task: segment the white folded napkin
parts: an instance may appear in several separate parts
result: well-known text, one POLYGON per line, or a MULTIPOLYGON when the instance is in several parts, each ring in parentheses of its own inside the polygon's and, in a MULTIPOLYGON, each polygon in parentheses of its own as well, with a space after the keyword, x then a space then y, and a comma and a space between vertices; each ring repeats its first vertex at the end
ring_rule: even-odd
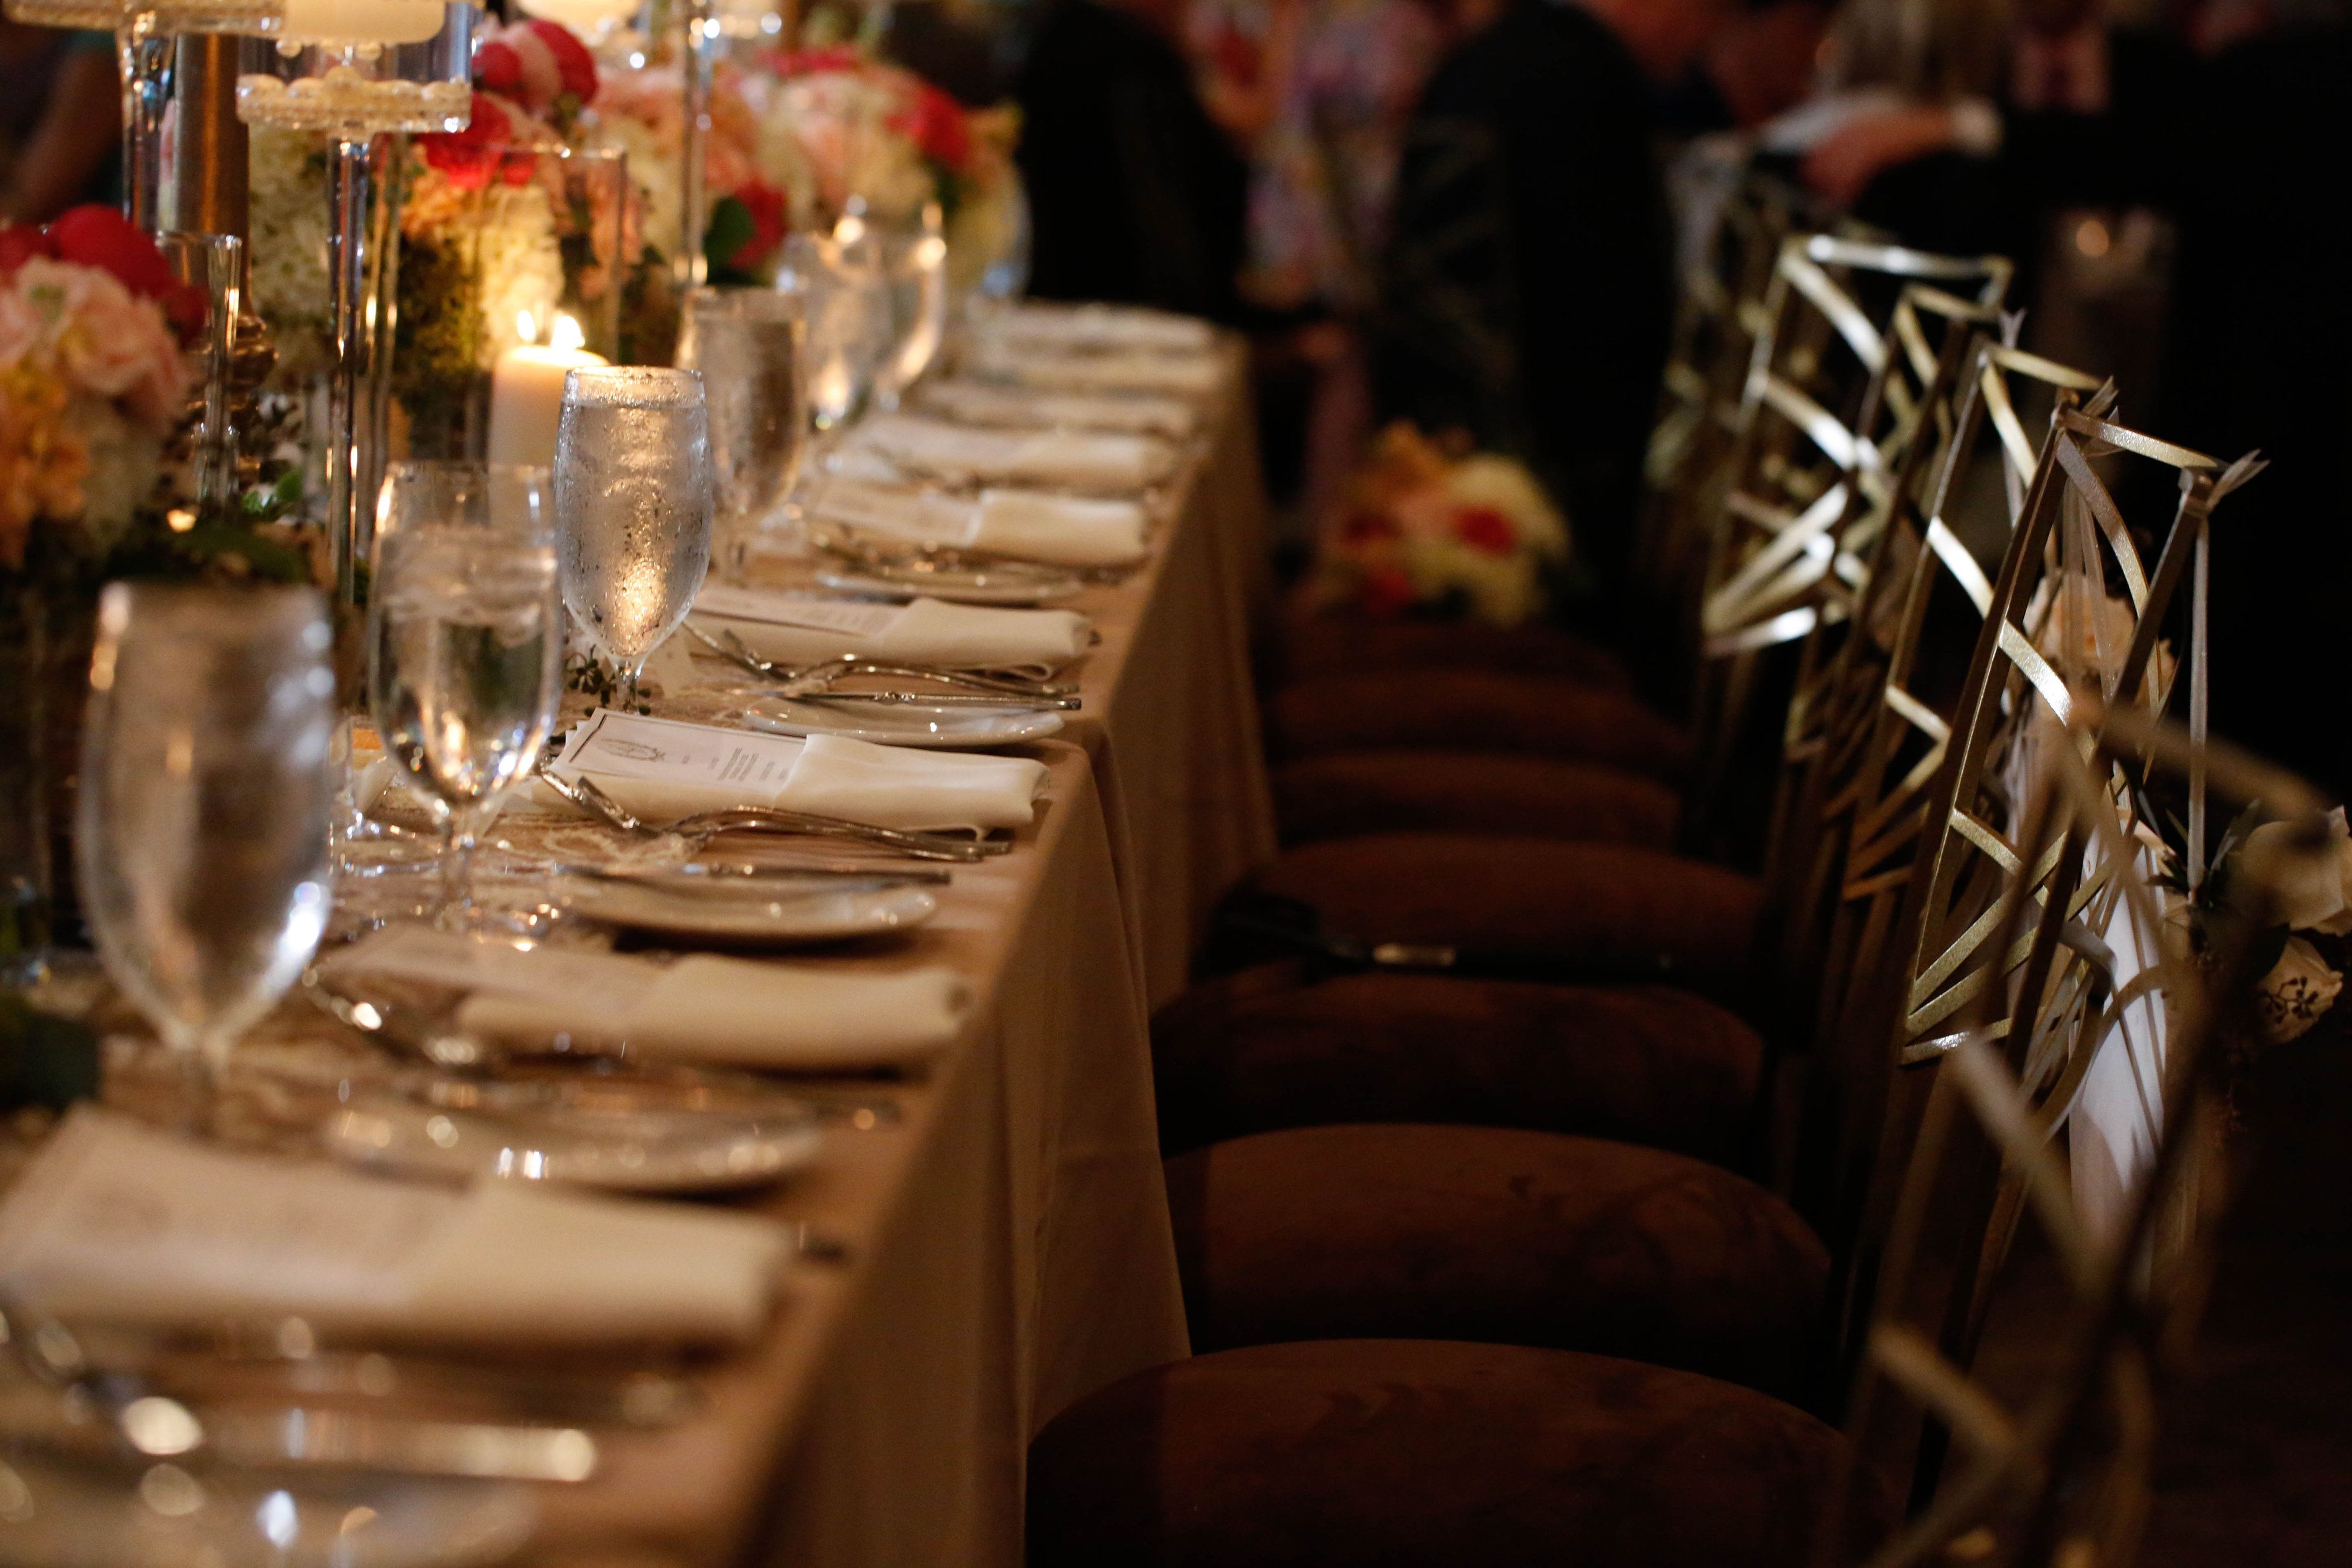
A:
POLYGON ((1044 352, 1000 340, 975 343, 965 361, 966 370, 976 376, 1045 391, 1081 392, 1149 392, 1172 394, 1198 401, 1216 392, 1225 373, 1223 360, 1215 355, 1186 355, 1122 350, 1104 353, 1044 352))
POLYGON ((764 1326, 790 1244, 782 1228, 757 1216, 486 1181, 462 1192, 390 1181, 321 1164, 247 1154, 188 1141, 87 1106, 70 1115, 0 1206, 0 1286, 58 1317, 152 1324, 302 1317, 317 1327, 439 1340, 505 1343, 741 1343, 764 1326))
POLYGON ((825 483, 810 507, 814 517, 915 543, 950 546, 1058 565, 1110 566, 1131 564, 1145 555, 1150 516, 1139 503, 1117 498, 1085 498, 1011 487, 985 489, 974 499, 837 476, 825 483))
POLYGON ((1081 656, 1090 643, 1091 622, 1077 612, 970 606, 921 598, 903 605, 854 601, 779 591, 711 585, 705 588, 691 614, 697 628, 715 636, 721 630, 730 631, 761 657, 796 665, 848 654, 965 668, 1053 673, 1081 656))
POLYGON ((583 1044, 627 1045, 633 1052, 757 1070, 834 1071, 912 1067, 929 1061, 953 1040, 971 1003, 970 986, 954 971, 932 966, 903 973, 843 972, 709 956, 690 956, 670 964, 595 951, 529 948, 409 925, 389 927, 328 960, 327 973, 339 980, 370 975, 468 992, 456 1020, 469 1032, 539 1045, 566 1035, 583 1044))
POLYGON ((1008 307, 980 317, 973 325, 974 336, 1062 349, 1098 348, 1202 352, 1214 346, 1214 329, 1206 320, 1146 308, 1090 304, 1070 306, 1033 303, 1008 307))
MULTIPOLYGON (((586 776, 635 815, 655 823, 740 805, 768 805, 908 830, 988 830, 1027 826, 1048 778, 1045 765, 1026 758, 893 747, 837 737, 793 737, 599 710, 572 728, 551 770, 563 779, 586 776)), ((577 810, 535 779, 531 803, 552 810, 577 810)))
POLYGON ((1137 393, 1121 395, 1045 392, 976 381, 952 379, 924 384, 917 397, 922 409, 960 423, 1017 428, 1062 428, 1160 435, 1176 439, 1191 436, 1200 421, 1194 405, 1176 396, 1137 393))
POLYGON ((1112 433, 981 430, 908 414, 887 414, 861 423, 847 439, 850 447, 866 449, 903 468, 959 482, 1054 484, 1097 491, 1126 492, 1144 489, 1166 477, 1176 466, 1177 448, 1158 437, 1112 433))

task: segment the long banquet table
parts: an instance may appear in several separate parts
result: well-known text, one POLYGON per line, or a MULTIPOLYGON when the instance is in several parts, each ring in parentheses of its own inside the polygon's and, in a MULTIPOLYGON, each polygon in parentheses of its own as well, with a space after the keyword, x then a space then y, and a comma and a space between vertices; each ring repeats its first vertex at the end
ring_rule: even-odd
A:
POLYGON ((1033 748, 1051 775, 1038 820, 1008 856, 958 871, 934 921, 887 946, 787 961, 851 967, 950 965, 971 981, 977 998, 962 1035, 922 1080, 885 1086, 904 1114, 867 1131, 834 1131, 816 1166, 757 1200, 761 1209, 847 1243, 845 1260, 795 1264, 765 1337, 703 1374, 708 1408, 679 1427, 611 1437, 593 1482, 548 1493, 534 1568, 619 1568, 728 1563, 1016 1563, 1028 1437, 1069 1402, 1130 1372, 1188 1352, 1156 1139, 1147 1027, 1149 1009, 1175 993, 1214 897, 1272 851, 1271 817, 1245 652, 1262 518, 1254 430, 1237 350, 1227 346, 1224 384, 1166 500, 1152 560, 1120 584, 1092 587, 1078 602, 1102 633, 1081 673, 1085 707, 1061 737, 1033 748))

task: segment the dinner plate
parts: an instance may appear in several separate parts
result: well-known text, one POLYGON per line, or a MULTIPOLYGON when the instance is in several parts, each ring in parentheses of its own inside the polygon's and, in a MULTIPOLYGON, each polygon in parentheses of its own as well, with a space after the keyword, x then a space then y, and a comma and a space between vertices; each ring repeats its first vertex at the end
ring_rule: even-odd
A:
POLYGON ((429 1104, 406 1095, 361 1095, 330 1120, 321 1133, 330 1152, 353 1164, 405 1174, 462 1178, 492 1177, 639 1193, 719 1192, 771 1183, 809 1164, 823 1140, 814 1111, 804 1106, 751 1113, 647 1106, 624 1094, 603 1105, 592 1094, 572 1096, 569 1103, 510 1114, 429 1104))
POLYGON ((954 750, 982 749, 1045 738, 1060 732, 1065 726, 1061 713, 1050 709, 860 703, 845 704, 765 696, 740 716, 744 722, 760 729, 790 736, 835 736, 911 748, 954 750))
POLYGON ((1076 597, 1087 584, 1075 574, 1042 578, 1027 574, 1009 576, 983 571, 960 572, 944 570, 925 573, 920 580, 873 575, 845 567, 818 569, 814 580, 820 586, 840 592, 905 601, 921 597, 972 605, 1018 607, 1054 603, 1076 597))
POLYGON ((509 1484, 454 1479, 394 1478, 361 1473, 287 1472, 81 1462, 17 1451, 0 1455, 0 1568, 188 1568, 192 1563, 271 1564, 273 1568, 476 1568, 507 1561, 524 1546, 536 1522, 536 1508, 527 1490, 509 1484))
POLYGON ((772 878, 665 880, 653 874, 643 878, 567 878, 562 900, 570 910, 587 918, 638 931, 741 946, 795 946, 882 935, 919 925, 937 913, 937 900, 920 886, 827 877, 799 883, 772 878))

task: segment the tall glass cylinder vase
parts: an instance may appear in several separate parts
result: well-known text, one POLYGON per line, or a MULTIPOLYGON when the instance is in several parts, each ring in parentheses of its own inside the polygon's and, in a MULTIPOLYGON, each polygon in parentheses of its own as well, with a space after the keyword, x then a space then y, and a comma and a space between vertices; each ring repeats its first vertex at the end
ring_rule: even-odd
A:
MULTIPOLYGON (((391 290, 380 289, 370 312, 370 282, 382 283, 384 255, 372 271, 368 246, 375 139, 384 134, 461 131, 471 117, 470 61, 475 7, 466 0, 441 5, 427 0, 385 0, 354 13, 375 36, 362 38, 285 37, 247 48, 236 89, 239 116, 249 125, 324 133, 335 141, 329 174, 330 311, 335 365, 328 408, 327 528, 338 602, 348 607, 358 601, 360 565, 367 559, 373 471, 363 469, 362 443, 380 424, 376 407, 364 398, 373 346, 391 290)), ((331 25, 342 25, 341 7, 331 25)))
POLYGON ((625 214, 630 194, 626 158, 622 152, 491 145, 460 151, 412 152, 402 163, 395 337, 390 371, 393 445, 396 456, 449 460, 490 458, 493 442, 520 448, 530 442, 530 410, 543 404, 543 444, 528 461, 550 465, 563 371, 621 359, 619 308, 626 274, 625 214))

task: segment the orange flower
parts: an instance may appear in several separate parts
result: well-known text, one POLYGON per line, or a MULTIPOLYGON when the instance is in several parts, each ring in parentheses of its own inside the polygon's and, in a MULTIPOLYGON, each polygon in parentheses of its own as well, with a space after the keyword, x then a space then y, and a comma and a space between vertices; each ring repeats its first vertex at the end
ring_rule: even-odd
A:
POLYGON ((21 371, 0 382, 0 564, 13 570, 22 567, 33 523, 41 517, 71 518, 83 509, 83 482, 89 473, 89 457, 84 443, 64 422, 68 392, 62 383, 52 377, 21 371))

